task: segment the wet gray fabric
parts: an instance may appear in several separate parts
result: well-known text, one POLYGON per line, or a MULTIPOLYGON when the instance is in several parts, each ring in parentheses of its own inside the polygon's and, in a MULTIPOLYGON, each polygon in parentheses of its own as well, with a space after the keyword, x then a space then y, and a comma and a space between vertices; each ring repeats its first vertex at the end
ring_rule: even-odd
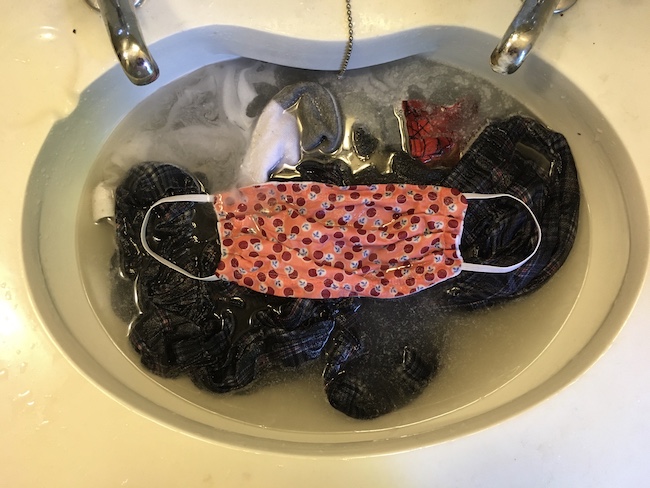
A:
POLYGON ((273 99, 281 105, 285 110, 290 108, 297 103, 295 113, 301 125, 301 142, 304 149, 310 151, 318 148, 327 153, 333 152, 340 146, 343 135, 343 121, 336 101, 328 90, 318 83, 310 82, 301 82, 282 89, 273 99))

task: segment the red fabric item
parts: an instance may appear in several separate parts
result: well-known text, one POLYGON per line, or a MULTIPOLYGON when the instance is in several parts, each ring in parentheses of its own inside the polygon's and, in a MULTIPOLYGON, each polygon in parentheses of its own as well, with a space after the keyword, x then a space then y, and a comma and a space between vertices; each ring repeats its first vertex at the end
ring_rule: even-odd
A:
POLYGON ((452 105, 435 105, 423 100, 410 100, 402 102, 402 109, 404 114, 409 146, 409 153, 415 158, 427 165, 454 166, 459 160, 462 141, 459 131, 462 120, 465 116, 465 103, 460 101, 452 105))

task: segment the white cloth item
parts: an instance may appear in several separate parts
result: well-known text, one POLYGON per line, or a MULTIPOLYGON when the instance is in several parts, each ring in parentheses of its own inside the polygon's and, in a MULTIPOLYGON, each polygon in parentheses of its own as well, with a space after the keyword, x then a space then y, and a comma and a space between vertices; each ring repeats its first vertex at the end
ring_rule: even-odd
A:
POLYGON ((92 213, 93 221, 97 223, 105 219, 113 221, 115 216, 115 193, 114 189, 115 185, 110 184, 106 182, 102 182, 95 187, 92 193, 91 199, 92 207, 92 213))
POLYGON ((286 111, 277 101, 271 100, 260 115, 252 134, 248 149, 243 160, 239 177, 238 186, 246 186, 263 183, 267 181, 271 172, 285 164, 292 166, 297 165, 301 157, 300 134, 297 118, 291 112, 286 111))
POLYGON ((221 93, 222 102, 222 106, 228 120, 243 130, 248 131, 253 123, 254 119, 246 115, 246 108, 253 100, 258 95, 251 82, 247 79, 247 75, 254 68, 246 68, 241 70, 235 69, 227 69, 217 93, 221 93))

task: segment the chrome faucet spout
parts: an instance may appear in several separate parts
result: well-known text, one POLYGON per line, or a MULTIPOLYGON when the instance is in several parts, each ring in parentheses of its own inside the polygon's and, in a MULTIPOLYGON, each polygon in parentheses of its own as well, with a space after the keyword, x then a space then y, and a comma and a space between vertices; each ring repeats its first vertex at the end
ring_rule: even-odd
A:
POLYGON ((513 20, 501 41, 494 50, 491 56, 491 64, 493 71, 502 74, 512 74, 521 66, 539 37, 544 27, 553 13, 560 13, 572 6, 576 0, 524 0, 520 10, 513 20))
MULTIPOLYGON (((86 0, 92 7, 99 10, 104 21, 116 54, 128 79, 136 85, 146 85, 156 80, 159 74, 159 70, 145 43, 136 17, 134 0, 86 0)), ((138 6, 141 0, 136 0, 138 6)))

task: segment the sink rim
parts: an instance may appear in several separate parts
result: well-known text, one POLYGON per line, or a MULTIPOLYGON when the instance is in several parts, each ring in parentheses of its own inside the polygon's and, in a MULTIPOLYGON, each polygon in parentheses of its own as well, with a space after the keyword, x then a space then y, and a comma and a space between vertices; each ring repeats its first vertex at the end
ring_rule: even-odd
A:
MULTIPOLYGON (((602 325, 583 350, 561 371, 570 372, 569 376, 557 374, 543 384, 524 395, 512 405, 517 414, 533 406, 573 381, 593 363, 611 342, 623 325, 624 320, 632 309, 641 289, 648 261, 648 238, 640 229, 648 229, 648 218, 645 212, 629 212, 631 233, 639 234, 631 243, 631 252, 628 267, 630 271, 624 280, 618 298, 608 316, 607 322, 622 320, 620 326, 613 325, 605 331, 602 325), (617 319, 609 319, 613 315, 617 319)), ((37 219, 33 208, 29 208, 29 199, 24 208, 23 248, 31 252, 25 252, 25 266, 33 305, 45 325, 47 320, 57 320, 58 313, 53 305, 51 309, 48 304, 43 305, 43 299, 49 295, 45 281, 40 283, 33 273, 38 277, 40 260, 38 250, 34 248, 28 233, 38 232, 37 219)), ((68 359, 82 374, 112 397, 129 408, 135 408, 143 415, 150 417, 147 411, 151 409, 146 398, 133 398, 126 403, 118 391, 124 386, 112 377, 102 378, 103 383, 87 372, 90 363, 98 364, 92 357, 82 358, 81 361, 91 361, 83 367, 78 365, 80 358, 74 359, 68 354, 62 342, 69 339, 76 341, 72 335, 68 338, 53 334, 46 326, 49 335, 68 359)), ((282 451, 306 455, 316 453, 330 455, 367 455, 369 452, 360 452, 359 443, 343 444, 333 444, 289 443, 280 441, 282 451)), ((447 433, 434 432, 435 442, 421 442, 428 434, 421 434, 402 439, 385 439, 383 443, 392 442, 388 451, 398 451, 447 440, 458 435, 457 426, 452 426, 447 433)), ((233 444, 245 449, 277 451, 277 441, 271 440, 267 445, 255 437, 254 446, 249 447, 246 441, 217 439, 192 425, 183 425, 183 430, 215 442, 224 442, 229 445, 233 444)), ((505 406, 464 422, 461 430, 466 434, 492 425, 513 416, 502 412, 505 406)), ((35 163, 29 185, 32 189, 38 180, 37 170, 39 165, 35 163)), ((627 199, 634 198, 645 199, 637 182, 636 196, 625 195, 627 199)), ((635 174, 627 174, 627 185, 632 185, 635 174)), ((645 202, 641 201, 628 206, 646 208, 645 202)), ((172 429, 178 429, 178 422, 165 424, 172 429)), ((375 449, 372 454, 381 454, 387 451, 375 449)), ((62 328, 67 328, 59 316, 62 328)), ((371 441, 374 446, 383 441, 371 441)), ((159 416, 153 420, 163 423, 159 416)), ((441 31, 436 27, 431 33, 441 31)), ((154 408, 163 408, 155 405, 154 408)))

